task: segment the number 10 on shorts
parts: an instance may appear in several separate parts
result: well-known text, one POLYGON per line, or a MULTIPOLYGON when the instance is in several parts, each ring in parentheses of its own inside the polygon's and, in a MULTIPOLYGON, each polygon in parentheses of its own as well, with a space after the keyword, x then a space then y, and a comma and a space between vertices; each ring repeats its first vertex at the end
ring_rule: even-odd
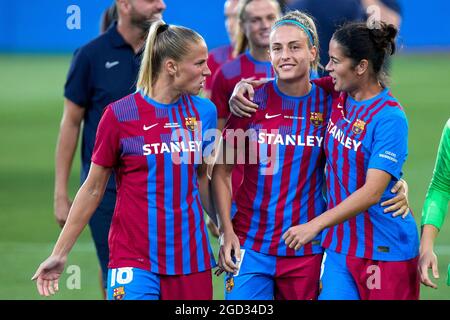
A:
POLYGON ((125 268, 121 268, 113 269, 111 271, 111 281, 110 286, 113 287, 117 284, 116 283, 120 285, 124 285, 130 283, 133 279, 133 268, 129 267, 125 268))

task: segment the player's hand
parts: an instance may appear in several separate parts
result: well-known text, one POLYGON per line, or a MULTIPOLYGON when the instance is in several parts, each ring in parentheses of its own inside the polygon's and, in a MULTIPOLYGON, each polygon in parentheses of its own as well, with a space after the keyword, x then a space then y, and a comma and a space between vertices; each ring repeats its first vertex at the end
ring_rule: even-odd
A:
POLYGON ((72 204, 72 201, 66 197, 67 198, 56 198, 54 202, 54 214, 57 222, 61 228, 64 227, 66 221, 72 204))
POLYGON ((36 280, 37 290, 41 296, 47 296, 54 295, 59 289, 58 282, 62 272, 63 272, 66 259, 53 256, 50 256, 40 265, 31 280, 36 280))
POLYGON ((438 264, 438 260, 436 255, 431 248, 430 250, 421 251, 419 261, 418 268, 421 282, 426 286, 437 289, 437 285, 430 280, 428 272, 428 269, 432 269, 432 273, 435 280, 439 278, 438 264))
POLYGON ((396 196, 388 200, 381 203, 382 207, 388 206, 383 213, 394 212, 391 216, 396 217, 401 215, 403 219, 406 218, 410 211, 409 209, 408 192, 408 186, 405 180, 400 179, 394 186, 391 190, 392 193, 396 194, 396 196))
POLYGON ((207 222, 207 227, 213 237, 218 238, 220 236, 220 232, 218 228, 212 219, 208 216, 206 216, 207 222))
POLYGON ((291 227, 284 233, 282 237, 285 241, 286 246, 290 248, 295 250, 299 250, 303 246, 311 241, 318 235, 321 230, 311 221, 307 223, 291 227))
POLYGON ((222 269, 227 272, 236 273, 238 269, 237 263, 240 262, 241 257, 239 240, 235 233, 233 231, 222 234, 221 236, 223 240, 223 244, 221 244, 219 251, 219 260, 218 264, 220 269, 222 269))
POLYGON ((268 79, 254 80, 254 78, 249 78, 247 79, 243 79, 239 82, 237 84, 234 89, 231 97, 229 101, 230 111, 235 115, 239 117, 252 117, 250 116, 257 111, 258 105, 252 102, 254 95, 254 88, 268 81, 268 79), (248 94, 248 98, 244 96, 248 94))

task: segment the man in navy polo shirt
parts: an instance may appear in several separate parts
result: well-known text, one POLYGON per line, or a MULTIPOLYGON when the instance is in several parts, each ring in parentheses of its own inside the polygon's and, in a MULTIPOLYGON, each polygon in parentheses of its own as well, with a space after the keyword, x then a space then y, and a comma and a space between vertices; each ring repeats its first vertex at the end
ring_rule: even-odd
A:
MULTIPOLYGON (((92 41, 75 51, 71 66, 66 81, 64 95, 64 112, 62 117, 56 151, 54 202, 55 216, 61 228, 66 221, 71 204, 68 194, 67 185, 81 127, 83 122, 81 155, 82 159, 81 182, 85 180, 89 170, 96 132, 104 107, 113 102, 135 91, 135 86, 140 64, 140 52, 145 40, 151 22, 161 18, 163 12, 166 7, 163 0, 116 0, 118 19, 107 31, 92 41)), ((94 240, 101 267, 101 279, 104 297, 107 277, 107 266, 109 258, 108 239, 108 233, 115 205, 116 191, 113 175, 109 182, 102 202, 91 219, 90 224, 91 233, 94 240)))

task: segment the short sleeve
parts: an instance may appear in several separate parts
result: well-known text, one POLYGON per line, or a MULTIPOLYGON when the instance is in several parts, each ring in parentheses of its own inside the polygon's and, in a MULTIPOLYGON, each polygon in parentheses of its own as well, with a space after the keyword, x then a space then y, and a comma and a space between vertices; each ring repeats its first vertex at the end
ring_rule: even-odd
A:
POLYGON ((422 213, 422 225, 427 224, 431 224, 435 226, 439 229, 442 227, 447 212, 448 204, 450 200, 450 119, 449 119, 443 131, 438 150, 436 161, 432 178, 428 189, 422 213))
POLYGON ((90 77, 91 69, 89 59, 82 48, 75 51, 69 71, 67 77, 64 90, 64 96, 76 104, 82 107, 86 107, 89 105, 90 89, 90 77))
POLYGON ((402 171, 402 167, 407 158, 408 126, 406 118, 400 110, 398 113, 391 113, 377 122, 374 131, 374 136, 372 146, 372 151, 368 167, 370 169, 378 169, 387 172, 397 180, 401 179, 402 171))
POLYGON ((213 77, 212 84, 211 99, 217 108, 217 114, 218 118, 227 119, 230 113, 228 103, 230 97, 232 93, 230 90, 229 85, 223 73, 222 68, 219 68, 213 77))
POLYGON ((321 88, 328 94, 330 94, 335 98, 339 96, 339 92, 335 91, 333 82, 331 77, 329 76, 325 76, 327 77, 324 77, 312 80, 313 84, 314 83, 321 88))
POLYGON ((208 66, 211 71, 211 76, 207 77, 205 83, 205 90, 210 91, 212 90, 212 85, 214 76, 220 65, 216 62, 214 54, 211 52, 210 51, 207 62, 208 66))
POLYGON ((249 128, 249 123, 253 117, 251 118, 242 118, 231 114, 227 120, 222 133, 223 140, 229 144, 230 145, 237 145, 233 143, 239 134, 240 134, 239 131, 244 134, 248 134, 249 133, 245 131, 249 128))
POLYGON ((204 99, 206 106, 205 110, 205 114, 202 120, 202 141, 203 139, 202 148, 204 156, 209 156, 209 152, 204 150, 212 150, 209 146, 215 143, 216 136, 217 122, 217 111, 215 105, 208 99, 204 99))
POLYGON ((92 162, 103 167, 113 167, 117 166, 120 154, 120 139, 119 124, 111 107, 107 107, 101 119, 98 127, 92 158, 92 162))

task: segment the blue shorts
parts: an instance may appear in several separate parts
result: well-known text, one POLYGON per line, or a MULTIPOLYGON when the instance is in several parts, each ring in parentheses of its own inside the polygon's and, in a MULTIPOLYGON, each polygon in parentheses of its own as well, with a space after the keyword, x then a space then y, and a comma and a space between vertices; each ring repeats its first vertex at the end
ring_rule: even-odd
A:
POLYGON ((321 278, 323 287, 318 300, 419 300, 419 295, 420 283, 417 265, 418 265, 418 257, 412 259, 401 261, 383 261, 360 258, 337 253, 326 249, 324 258, 323 273, 321 278))
POLYGON ((241 260, 237 274, 226 273, 225 278, 225 300, 313 300, 317 299, 319 288, 320 269, 322 258, 322 254, 318 254, 299 257, 289 257, 268 255, 245 248, 241 248, 241 260))
POLYGON ((213 294, 211 270, 184 275, 162 275, 154 273, 150 271, 132 267, 109 269, 108 276, 107 299, 110 300, 212 300, 213 294))
POLYGON ((339 254, 329 250, 326 250, 324 255, 323 268, 321 278, 322 289, 318 300, 358 300, 360 299, 357 286, 346 264, 346 255, 339 254))
POLYGON ((89 222, 92 238, 93 238, 102 272, 103 287, 106 289, 107 285, 109 254, 108 239, 109 231, 114 211, 116 199, 116 191, 107 189, 100 204, 91 218, 89 222))

